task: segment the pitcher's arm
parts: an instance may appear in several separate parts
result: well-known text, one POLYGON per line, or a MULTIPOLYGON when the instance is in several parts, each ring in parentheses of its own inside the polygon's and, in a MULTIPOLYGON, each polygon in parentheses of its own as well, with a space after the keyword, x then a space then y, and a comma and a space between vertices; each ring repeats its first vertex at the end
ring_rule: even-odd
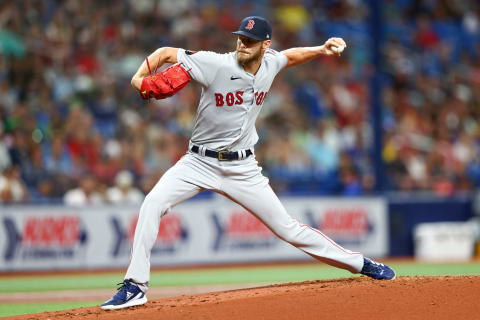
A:
MULTIPOLYGON (((148 56, 148 59, 151 70, 154 71, 154 69, 159 68, 165 63, 177 63, 177 56, 178 48, 168 47, 163 47, 158 49, 148 56)), ((139 91, 141 87, 142 81, 145 76, 149 75, 149 70, 145 59, 141 65, 133 77, 132 76, 131 84, 135 89, 139 91)))
POLYGON ((287 57, 288 61, 284 68, 286 68, 304 63, 309 61, 319 56, 324 55, 328 56, 333 55, 340 56, 341 52, 346 46, 345 41, 341 38, 329 38, 324 44, 320 46, 291 48, 280 52, 287 57))

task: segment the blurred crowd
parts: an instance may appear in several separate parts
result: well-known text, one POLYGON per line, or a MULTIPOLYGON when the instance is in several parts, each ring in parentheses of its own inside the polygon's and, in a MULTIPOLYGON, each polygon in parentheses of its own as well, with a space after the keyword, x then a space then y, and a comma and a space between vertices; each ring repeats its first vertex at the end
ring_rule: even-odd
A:
MULTIPOLYGON (((139 203, 167 169, 186 152, 201 89, 192 83, 173 98, 144 102, 130 85, 130 79, 147 55, 163 45, 195 50, 232 51, 235 45, 234 31, 243 17, 254 14, 266 16, 273 24, 273 48, 279 50, 297 46, 321 45, 330 36, 342 36, 349 46, 341 58, 324 57, 281 72, 274 82, 257 123, 260 139, 255 153, 275 191, 346 195, 370 194, 375 186, 369 84, 372 73, 368 2, 360 0, 266 0, 258 1, 132 0, 128 1, 25 0, 0 2, 0 202, 65 202, 74 205, 106 203, 139 203)), ((480 183, 480 51, 480 6, 477 1, 382 0, 383 34, 381 76, 383 147, 382 154, 386 175, 386 189, 393 191, 427 191, 446 196, 475 189, 480 183)))
POLYGON ((476 1, 420 1, 401 9, 402 14, 398 15, 398 7, 391 7, 387 11, 388 27, 387 36, 388 40, 384 48, 385 62, 385 88, 383 92, 384 122, 384 145, 383 156, 392 185, 397 189, 410 191, 423 190, 432 190, 438 194, 446 196, 461 192, 468 192, 480 185, 480 92, 480 4, 476 1))

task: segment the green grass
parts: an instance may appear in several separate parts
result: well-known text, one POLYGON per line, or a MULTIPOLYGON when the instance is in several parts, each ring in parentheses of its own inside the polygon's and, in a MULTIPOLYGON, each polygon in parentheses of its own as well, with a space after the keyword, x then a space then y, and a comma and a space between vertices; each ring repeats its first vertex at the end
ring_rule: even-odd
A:
MULTIPOLYGON (((151 276, 151 287, 233 284, 254 283, 271 283, 292 282, 322 279, 342 278, 352 276, 349 272, 319 264, 300 264, 296 265, 214 268, 192 270, 186 269, 174 271, 170 270, 154 271, 151 276)), ((112 294, 116 284, 123 279, 124 272, 113 272, 109 273, 102 273, 71 275, 55 275, 2 277, 1 282, 0 293, 29 292, 56 291, 61 290, 104 289, 112 288, 112 294)), ((392 262, 388 264, 396 270, 398 276, 416 276, 429 275, 433 276, 448 275, 480 275, 480 261, 467 263, 429 264, 410 262, 392 262)), ((0 316, 5 316, 68 309, 84 306, 98 305, 99 301, 92 302, 39 303, 21 304, 0 304, 0 316)))
MULTIPOLYGON (((178 286, 201 285, 246 283, 264 283, 302 281, 317 279, 328 279, 352 276, 349 272, 342 270, 318 264, 266 266, 250 267, 220 268, 190 270, 164 271, 154 271, 151 275, 151 286, 159 287, 166 286, 178 286)), ((2 278, 2 286, 0 286, 0 293, 21 292, 34 292, 64 290, 101 289, 115 288, 115 284, 122 281, 124 272, 113 272, 111 273, 103 273, 72 275, 54 275, 33 277, 29 276, 18 276, 6 278, 2 278)), ((458 264, 454 263, 446 264, 421 264, 412 262, 397 262, 389 263, 396 271, 399 276, 430 275, 480 275, 480 262, 475 262, 458 264)))
POLYGON ((64 302, 36 303, 14 304, 0 304, 0 317, 12 316, 25 314, 45 312, 63 310, 82 307, 86 307, 91 306, 98 305, 98 301, 95 302, 90 301, 86 302, 64 302))
MULTIPOLYGON (((150 285, 155 287, 170 286, 179 286, 225 284, 248 283, 264 283, 298 281, 343 277, 350 276, 349 272, 320 265, 310 264, 306 265, 295 265, 228 268, 219 268, 192 270, 164 271, 155 271, 151 273, 150 285)), ((123 281, 124 273, 109 273, 101 274, 66 275, 33 277, 15 277, 2 279, 2 285, 0 289, 0 293, 19 292, 34 292, 64 290, 99 289, 115 288, 116 283, 123 281)))
POLYGON ((390 264, 395 270, 398 276, 441 276, 448 275, 452 276, 467 275, 480 275, 480 261, 476 261, 478 262, 462 263, 436 264, 430 263, 429 264, 410 262, 394 263, 390 264))

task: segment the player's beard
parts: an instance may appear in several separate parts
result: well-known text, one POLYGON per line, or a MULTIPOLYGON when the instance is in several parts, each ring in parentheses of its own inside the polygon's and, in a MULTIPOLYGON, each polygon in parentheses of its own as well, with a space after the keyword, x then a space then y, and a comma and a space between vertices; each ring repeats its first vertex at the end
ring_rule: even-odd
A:
POLYGON ((249 56, 245 57, 239 55, 239 49, 237 49, 237 62, 241 65, 243 66, 248 65, 248 64, 261 58, 262 52, 262 47, 260 46, 256 52, 252 52, 249 56))

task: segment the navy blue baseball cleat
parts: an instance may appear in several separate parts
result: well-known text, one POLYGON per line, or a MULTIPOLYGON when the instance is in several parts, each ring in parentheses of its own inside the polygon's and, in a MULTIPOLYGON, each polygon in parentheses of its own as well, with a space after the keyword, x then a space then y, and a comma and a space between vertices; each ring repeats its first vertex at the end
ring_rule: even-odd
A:
POLYGON ((112 298, 101 305, 101 309, 108 310, 112 310, 125 308, 135 306, 142 305, 146 303, 147 299, 145 294, 137 285, 127 279, 122 282, 124 283, 119 283, 120 287, 117 289, 118 291, 112 298))
POLYGON ((391 280, 395 279, 396 275, 394 271, 389 267, 385 265, 364 257, 364 265, 360 273, 369 277, 379 280, 391 280))

